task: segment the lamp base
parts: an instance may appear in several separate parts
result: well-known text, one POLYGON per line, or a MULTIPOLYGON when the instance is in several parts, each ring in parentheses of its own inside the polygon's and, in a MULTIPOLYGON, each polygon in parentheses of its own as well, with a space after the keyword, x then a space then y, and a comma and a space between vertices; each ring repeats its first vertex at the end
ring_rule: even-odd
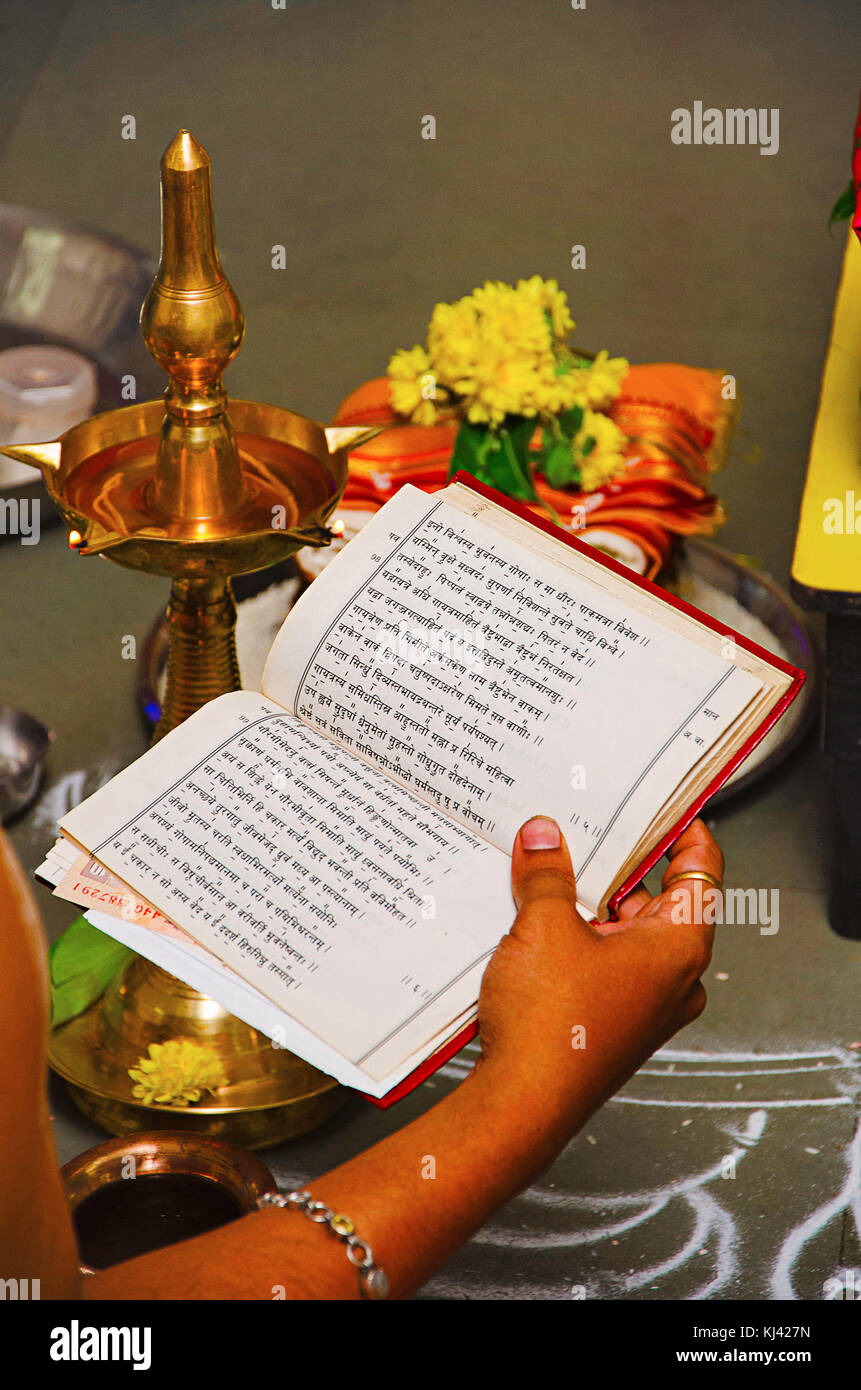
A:
POLYGON ((153 744, 212 699, 241 688, 240 676, 235 645, 236 608, 229 577, 219 575, 211 577, 174 578, 166 613, 169 636, 169 652, 165 698, 160 718, 152 739, 153 744))
POLYGON ((345 1102, 348 1092, 329 1077, 285 1049, 274 1047, 267 1037, 227 1012, 223 1007, 140 956, 133 959, 114 979, 100 999, 82 1014, 52 1031, 48 1063, 65 1081, 75 1104, 89 1119, 112 1134, 121 1135, 146 1130, 183 1128, 253 1149, 276 1145, 306 1132, 327 1120, 345 1102), (198 1041, 216 1052, 229 1082, 201 1102, 187 1105, 145 1104, 133 1096, 134 1084, 128 1073, 147 1054, 150 1045, 180 1038, 198 1041))

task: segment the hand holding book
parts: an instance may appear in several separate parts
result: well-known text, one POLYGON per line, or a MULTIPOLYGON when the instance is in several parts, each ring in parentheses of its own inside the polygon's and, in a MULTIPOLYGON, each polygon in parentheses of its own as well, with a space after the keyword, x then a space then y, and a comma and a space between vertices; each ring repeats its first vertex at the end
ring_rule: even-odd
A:
POLYGON ((149 955, 321 1069, 376 1098, 394 1099, 447 1057, 474 1027, 480 982, 489 958, 511 921, 508 855, 517 828, 535 804, 558 821, 571 848, 581 910, 590 919, 610 913, 790 703, 804 679, 801 673, 551 526, 474 483, 457 482, 430 497, 406 485, 324 571, 290 612, 271 650, 260 695, 242 691, 211 702, 62 821, 63 835, 198 944, 94 913, 95 925, 149 955))
MULTIPOLYGON (((697 978, 708 962, 712 931, 695 921, 679 926, 669 920, 666 894, 648 900, 608 935, 604 924, 590 926, 578 913, 571 860, 563 840, 557 849, 527 851, 529 824, 519 831, 511 863, 511 886, 519 909, 512 929, 502 939, 485 974, 479 1002, 483 1056, 466 1081, 413 1122, 309 1185, 314 1198, 350 1215, 385 1268, 395 1298, 408 1298, 495 1210, 544 1170, 595 1110, 658 1047, 700 1012, 705 997, 697 978), (586 1047, 572 1048, 572 1028, 586 1029, 586 1047), (427 1156, 434 1159, 434 1181, 425 1181, 427 1156)), ((357 1298, 357 1284, 337 1244, 285 1212, 272 1210, 242 1219, 211 1233, 96 1274, 88 1291, 97 1298, 206 1298, 270 1298, 274 1269, 287 1299, 357 1298)), ((665 880, 685 869, 721 874, 721 854, 702 821, 693 822, 674 846, 665 880)))
MULTIPOLYGON (((559 1123, 574 1110, 582 1118, 584 1104, 589 1112, 627 1081, 645 1059, 702 1012, 706 998, 700 977, 710 962, 714 925, 697 920, 697 913, 678 914, 671 893, 684 891, 684 882, 653 897, 643 888, 632 895, 620 922, 588 923, 578 908, 576 884, 567 845, 554 821, 541 817, 522 826, 515 839, 511 873, 517 915, 509 934, 503 937, 485 972, 478 1002, 482 1058, 514 1075, 523 1072, 523 1083, 550 1097, 559 1123)), ((720 881, 723 855, 703 822, 697 819, 685 830, 670 850, 664 883, 687 871, 709 872, 720 881)))

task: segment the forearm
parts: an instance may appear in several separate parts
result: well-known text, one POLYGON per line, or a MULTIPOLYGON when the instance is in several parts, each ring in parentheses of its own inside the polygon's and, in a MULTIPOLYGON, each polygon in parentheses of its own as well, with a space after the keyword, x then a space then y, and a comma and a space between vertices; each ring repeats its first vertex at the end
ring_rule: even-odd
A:
MULTIPOLYGON (((393 1297, 411 1296, 498 1209, 550 1163, 566 1141, 573 1123, 569 1115, 561 1116, 559 1104, 538 1096, 524 1075, 503 1077, 481 1064, 460 1088, 417 1120, 359 1156, 306 1185, 315 1198, 352 1217, 359 1235, 370 1240, 376 1261, 387 1271, 393 1297)), ((341 1293, 331 1296, 356 1295, 356 1275, 350 1269, 337 1275, 341 1293)), ((336 1262, 345 1258, 336 1245, 336 1262)), ((293 1215, 307 1227, 312 1223, 293 1215)))
MULTIPOLYGON (((375 1261, 386 1270, 393 1298, 409 1297, 504 1203, 550 1162, 577 1124, 577 1103, 564 1107, 535 1092, 526 1075, 502 1076, 483 1063, 455 1092, 409 1125, 342 1166, 307 1183, 313 1197, 352 1219, 358 1235, 372 1245, 375 1261)), ((87 1295, 96 1298, 275 1298, 349 1299, 358 1297, 358 1273, 348 1262, 343 1244, 297 1212, 269 1208, 190 1242, 132 1260, 87 1281, 87 1295)), ((591 1107, 582 1105, 582 1120, 591 1107)))

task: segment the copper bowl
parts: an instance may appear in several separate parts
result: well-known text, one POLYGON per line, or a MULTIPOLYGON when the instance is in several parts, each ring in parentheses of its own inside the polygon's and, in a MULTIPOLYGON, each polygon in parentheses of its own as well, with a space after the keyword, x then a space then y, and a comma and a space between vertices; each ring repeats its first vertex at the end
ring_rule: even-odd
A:
POLYGON ((233 1144, 190 1131, 166 1131, 162 1130, 115 1138, 87 1150, 64 1165, 61 1174, 83 1255, 88 1253, 76 1220, 86 1201, 98 1193, 112 1196, 112 1225, 103 1232, 109 1237, 113 1256, 94 1264, 81 1261, 81 1271, 86 1274, 208 1230, 254 1210, 259 1196, 278 1189, 270 1169, 258 1157, 233 1144), (210 1183, 219 1214, 218 1219, 196 1224, 193 1229, 182 1229, 175 1218, 183 1213, 173 1210, 167 1239, 161 1239, 154 1223, 148 1222, 148 1230, 141 1231, 140 1211, 132 1212, 142 1189, 135 1187, 135 1180, 156 1176, 189 1180, 203 1194, 210 1183), (129 1194, 129 1228, 117 1230, 117 1220, 122 1223, 124 1196, 129 1194), (135 1214, 138 1218, 137 1229, 130 1223, 135 1214))

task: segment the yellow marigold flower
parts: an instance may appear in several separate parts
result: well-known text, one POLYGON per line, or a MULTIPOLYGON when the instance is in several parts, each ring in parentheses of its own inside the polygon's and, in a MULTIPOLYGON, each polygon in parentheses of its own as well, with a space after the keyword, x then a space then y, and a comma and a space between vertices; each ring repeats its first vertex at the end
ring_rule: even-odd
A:
POLYGON ((529 398, 535 380, 534 359, 529 355, 500 351, 500 344, 492 338, 480 346, 471 379, 460 383, 457 388, 468 387, 463 393, 469 400, 467 415, 470 422, 499 424, 507 414, 535 415, 535 407, 529 398))
POLYGON ((389 393, 392 406, 397 413, 409 417, 416 423, 425 425, 433 424, 436 418, 436 377, 431 366, 431 361, 424 347, 417 345, 410 349, 401 349, 390 358, 387 371, 390 383, 389 393))
POLYGON ((217 1088, 227 1084, 228 1079, 218 1056, 212 1048, 188 1039, 179 1039, 149 1046, 149 1056, 138 1058, 137 1067, 129 1069, 128 1074, 136 1084, 133 1089, 133 1096, 144 1103, 183 1106, 199 1101, 204 1092, 212 1092, 217 1088))
POLYGON ((466 374, 475 362, 479 339, 479 317, 477 308, 471 296, 467 296, 453 303, 438 303, 433 310, 427 333, 427 349, 435 372, 441 383, 454 388, 454 382, 466 374))
POLYGON ((627 444, 627 436, 608 416, 586 409, 581 428, 574 440, 575 455, 581 451, 589 438, 595 439, 595 445, 580 463, 581 484, 583 491, 594 491, 625 469, 624 451, 627 444))
POLYGON ((427 426, 435 424, 437 419, 437 412, 433 400, 429 399, 423 399, 417 407, 412 412, 410 418, 413 423, 418 425, 427 426))
POLYGON ((565 341, 576 326, 571 316, 565 292, 561 291, 556 280, 545 281, 536 275, 527 280, 520 279, 517 283, 517 289, 521 294, 528 295, 535 299, 542 309, 550 313, 553 327, 553 335, 556 340, 565 341))
POLYGON ((472 298, 481 316, 478 332, 485 343, 497 342, 502 350, 507 344, 521 354, 546 352, 551 346, 551 334, 540 302, 533 296, 521 292, 509 285, 488 281, 474 292, 472 298))
POLYGON ((391 358, 388 365, 388 374, 394 380, 411 380, 430 370, 431 364, 427 353, 422 346, 417 345, 410 349, 399 349, 391 358))
POLYGON ((577 369, 564 373, 558 373, 556 359, 551 356, 548 361, 542 362, 539 369, 534 390, 535 403, 540 411, 551 414, 556 414, 569 409, 576 404, 581 404, 583 391, 581 379, 582 373, 577 369))
POLYGON ((577 367, 564 341, 574 326, 565 296, 554 279, 546 281, 537 275, 513 285, 489 280, 459 301, 435 304, 429 323, 425 348, 418 346, 394 354, 389 363, 390 397, 395 411, 419 424, 433 424, 440 399, 473 423, 497 427, 507 415, 527 416, 560 414, 576 404, 599 409, 617 395, 628 364, 624 359, 611 359, 603 351, 591 367, 577 367))
POLYGON ((588 368, 583 369, 583 395, 577 402, 596 410, 606 409, 620 394, 623 380, 629 369, 629 361, 622 357, 610 358, 606 350, 601 350, 588 368))

